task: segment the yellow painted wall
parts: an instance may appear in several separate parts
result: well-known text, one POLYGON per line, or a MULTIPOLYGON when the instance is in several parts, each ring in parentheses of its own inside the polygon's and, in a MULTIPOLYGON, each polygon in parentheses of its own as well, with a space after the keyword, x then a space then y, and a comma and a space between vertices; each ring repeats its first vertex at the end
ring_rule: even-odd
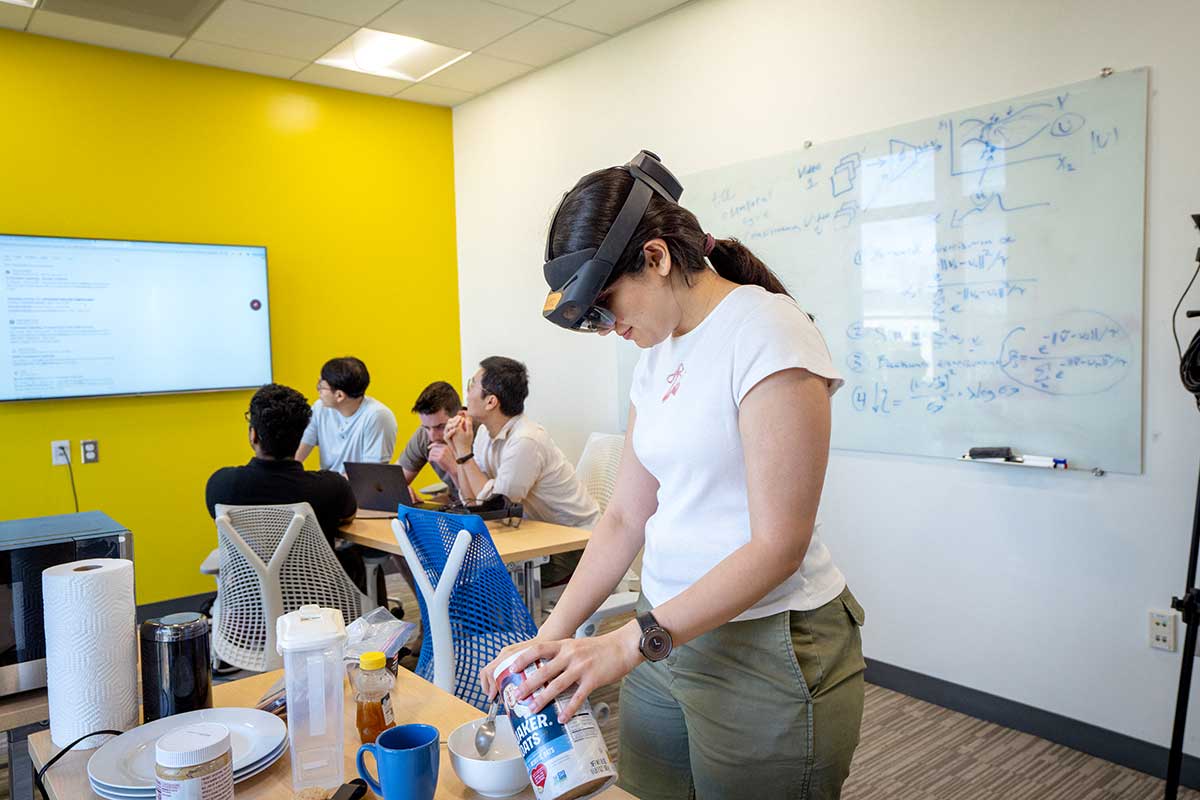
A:
MULTIPOLYGON (((0 233, 265 245, 268 249, 274 378, 314 399, 320 365, 329 357, 351 354, 364 359, 373 375, 369 393, 391 406, 401 424, 401 443, 417 421, 408 411, 421 387, 435 379, 456 380, 460 363, 455 248, 451 114, 448 109, 318 87, 0 30, 0 233)), ((74 468, 81 510, 101 509, 134 531, 139 603, 214 590, 213 579, 197 574, 198 563, 215 544, 215 529, 202 503, 204 484, 213 469, 250 458, 243 415, 251 392, 0 403, 0 520, 72 512, 67 467, 51 467, 49 441, 70 438, 76 460, 80 438, 98 438, 102 460, 74 468)))

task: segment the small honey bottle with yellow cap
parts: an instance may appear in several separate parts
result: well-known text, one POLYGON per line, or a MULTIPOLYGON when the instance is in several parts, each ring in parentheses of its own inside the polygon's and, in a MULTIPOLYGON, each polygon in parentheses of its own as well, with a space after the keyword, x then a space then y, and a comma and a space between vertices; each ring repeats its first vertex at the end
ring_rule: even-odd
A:
POLYGON ((394 677, 387 668, 385 654, 378 651, 361 653, 359 660, 359 669, 353 676, 356 706, 356 722, 361 742, 366 744, 375 742, 378 735, 395 724, 390 696, 390 692, 394 686, 394 677))

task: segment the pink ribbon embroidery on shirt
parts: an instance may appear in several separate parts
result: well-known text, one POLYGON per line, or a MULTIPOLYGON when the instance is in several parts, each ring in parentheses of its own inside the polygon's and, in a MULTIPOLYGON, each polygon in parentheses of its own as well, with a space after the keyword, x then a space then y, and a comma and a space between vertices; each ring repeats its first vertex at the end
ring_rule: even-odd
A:
POLYGON ((667 380, 669 387, 661 400, 665 403, 671 397, 677 394, 680 387, 682 374, 685 372, 684 366, 681 362, 674 371, 668 375, 667 380))

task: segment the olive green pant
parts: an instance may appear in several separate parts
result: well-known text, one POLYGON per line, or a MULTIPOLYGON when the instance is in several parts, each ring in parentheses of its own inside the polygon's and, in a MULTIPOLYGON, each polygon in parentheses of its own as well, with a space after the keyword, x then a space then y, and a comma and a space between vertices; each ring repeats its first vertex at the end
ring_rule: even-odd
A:
MULTIPOLYGON (((643 663, 625 678, 620 691, 620 786, 642 800, 735 800, 739 798, 825 800, 839 797, 858 741, 864 701, 864 666, 859 628, 865 615, 848 587, 838 598, 815 610, 783 612, 760 619, 726 624, 682 646, 660 663, 643 663)), ((642 597, 639 611, 649 607, 642 597)))

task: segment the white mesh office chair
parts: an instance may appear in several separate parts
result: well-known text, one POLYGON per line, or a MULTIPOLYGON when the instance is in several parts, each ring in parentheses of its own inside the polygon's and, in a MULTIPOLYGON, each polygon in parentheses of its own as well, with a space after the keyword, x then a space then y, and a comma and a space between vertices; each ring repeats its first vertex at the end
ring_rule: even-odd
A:
POLYGON ((348 625, 370 605, 340 565, 308 503, 267 506, 215 506, 220 558, 217 600, 213 609, 212 641, 214 654, 232 665, 254 672, 282 668, 282 659, 275 651, 275 622, 279 616, 309 604, 339 609, 348 625))
MULTIPOLYGON (((588 492, 603 512, 611 499, 623 450, 624 436, 615 434, 591 433, 576 468, 576 473, 588 492)), ((617 615, 632 612, 635 608, 639 593, 638 589, 640 562, 640 554, 614 592, 576 631, 576 638, 595 635, 602 620, 617 615)))

